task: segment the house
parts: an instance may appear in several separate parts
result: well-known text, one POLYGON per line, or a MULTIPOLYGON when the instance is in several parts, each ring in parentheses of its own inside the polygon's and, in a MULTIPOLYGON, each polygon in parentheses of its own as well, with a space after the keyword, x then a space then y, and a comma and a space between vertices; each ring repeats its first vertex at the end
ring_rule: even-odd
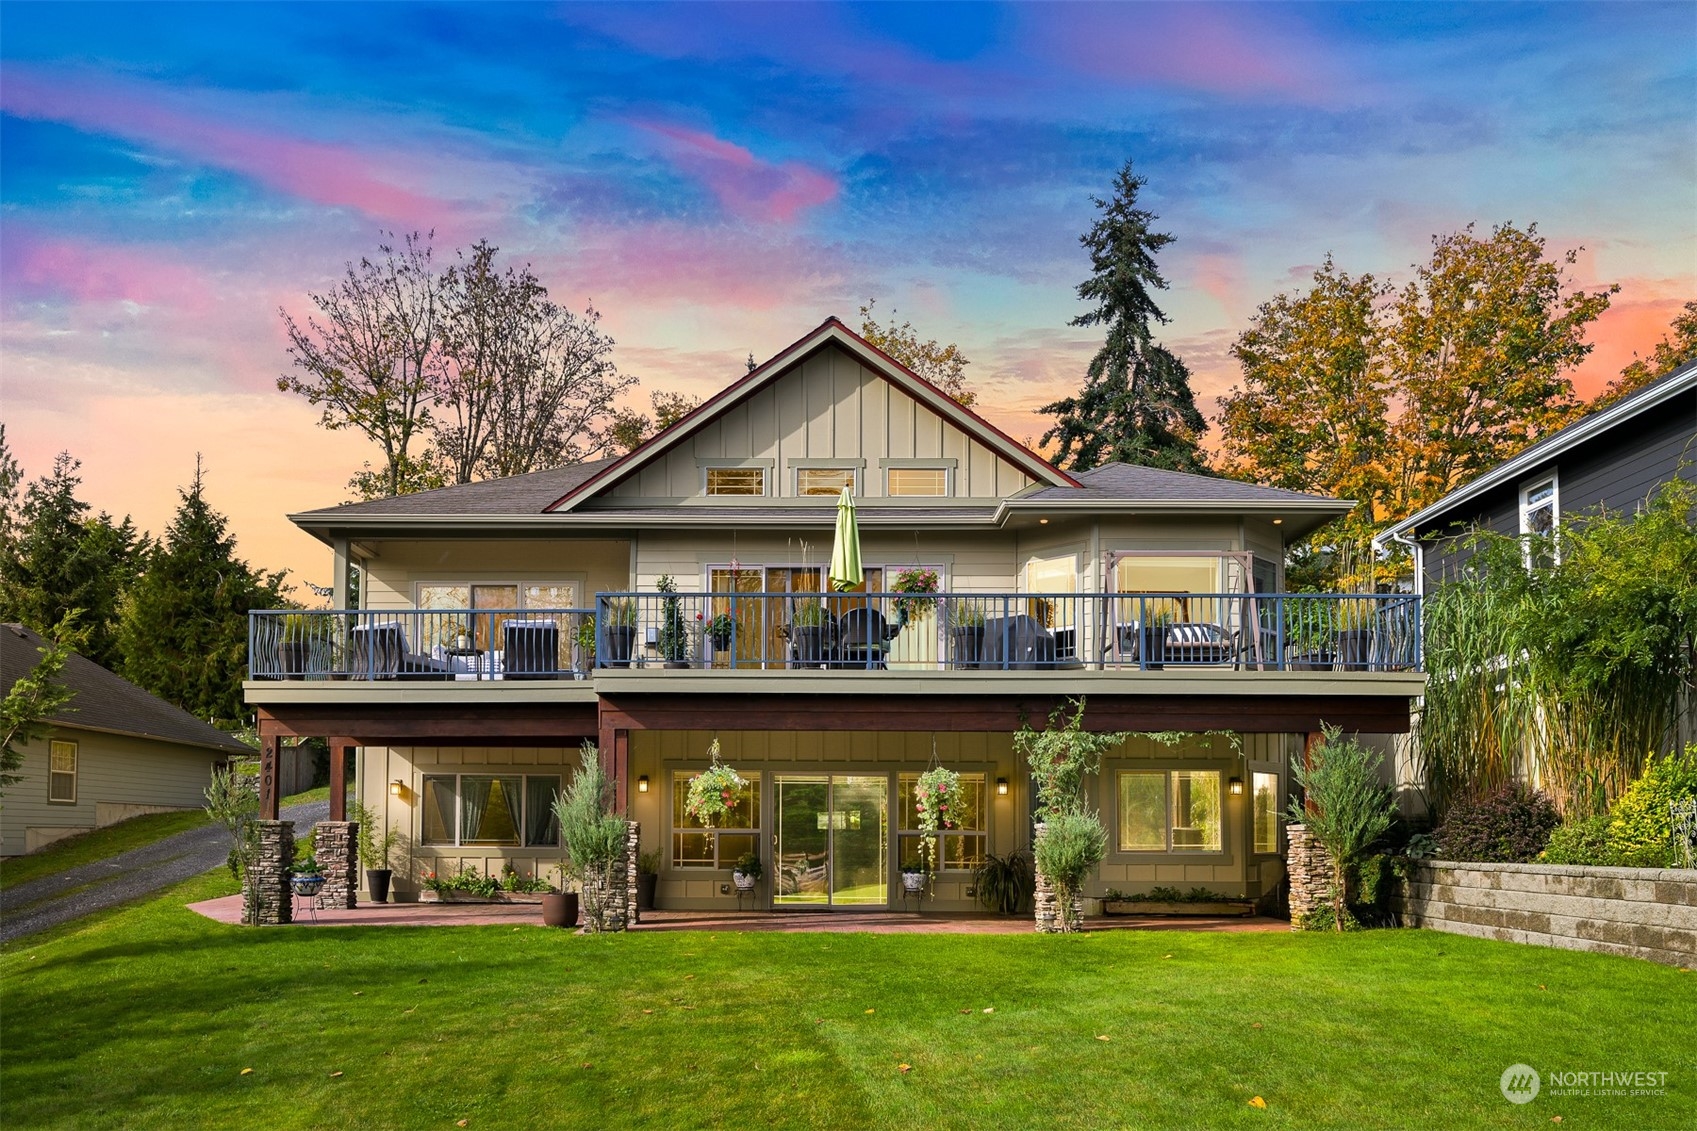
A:
MULTIPOLYGON (((0 808, 0 855, 11 856, 31 852, 51 842, 143 814, 203 807, 212 769, 235 756, 252 756, 252 748, 81 656, 70 655, 61 678, 74 695, 68 705, 51 719, 51 729, 44 738, 24 745, 20 781, 8 788, 0 808)), ((6 691, 35 667, 44 641, 36 632, 17 624, 0 624, 0 685, 6 691)))
POLYGON ((755 902, 762 908, 897 907, 900 867, 920 854, 912 797, 915 777, 935 763, 962 773, 970 810, 942 841, 935 907, 971 909, 974 867, 987 856, 1030 846, 1032 795, 1012 734, 1081 698, 1091 730, 1132 732, 1092 787, 1112 841, 1091 893, 1181 885, 1258 899, 1275 898, 1283 879, 1281 819, 1291 761, 1325 722, 1372 734, 1406 732, 1410 701, 1421 692, 1416 596, 1282 594, 1284 547, 1349 509, 1350 502, 1122 464, 1073 475, 1062 472, 831 318, 626 457, 289 516, 333 552, 338 609, 309 613, 252 613, 248 694, 262 734, 264 811, 276 815, 278 745, 300 735, 330 739, 333 781, 356 756, 359 793, 402 838, 396 890, 407 899, 431 871, 553 873, 560 853, 547 805, 590 740, 617 781, 619 807, 640 823, 642 849, 658 857, 660 907, 732 907, 732 865, 751 852, 766 864, 755 902), (685 813, 684 794, 714 745, 748 783, 730 817, 709 828, 685 813), (857 505, 865 583, 843 594, 826 584, 839 498, 846 487, 857 505), (362 609, 341 608, 357 565, 362 609), (935 573, 936 592, 910 592, 922 572, 935 573))
POLYGON ((1466 536, 1479 529, 1512 536, 1551 532, 1568 516, 1604 508, 1617 513, 1631 513, 1661 484, 1677 476, 1697 480, 1697 362, 1676 369, 1630 395, 1555 432, 1380 534, 1376 540, 1383 547, 1394 541, 1411 547, 1416 559, 1416 584, 1420 591, 1454 573, 1467 559, 1466 536))

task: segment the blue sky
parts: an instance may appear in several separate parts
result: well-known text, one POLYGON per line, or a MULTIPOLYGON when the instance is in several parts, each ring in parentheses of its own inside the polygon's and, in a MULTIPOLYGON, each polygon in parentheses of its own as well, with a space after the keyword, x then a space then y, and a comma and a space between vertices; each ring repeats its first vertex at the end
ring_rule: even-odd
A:
POLYGON ((1535 220, 1556 249, 1583 247, 1575 281, 1623 284, 1579 384, 1592 388, 1650 342, 1697 283, 1697 5, 540 5, 9 5, 0 8, 0 338, 8 430, 32 474, 66 446, 85 460, 93 499, 158 529, 197 449, 207 452, 214 493, 256 559, 322 572, 316 551, 280 519, 285 510, 335 501, 366 452, 351 436, 325 434, 272 384, 287 363, 277 320, 390 230, 434 229, 443 252, 485 236, 533 265, 561 301, 602 309, 622 366, 649 387, 708 393, 832 313, 850 320, 868 295, 966 351, 991 418, 1020 437, 1042 431, 1031 409, 1076 384, 1095 340, 1068 325, 1085 262, 1077 242, 1114 170, 1129 157, 1150 182, 1144 199, 1178 240, 1166 254, 1168 341, 1190 361, 1205 401, 1236 378, 1226 349, 1262 300, 1300 283, 1328 251, 1347 269, 1403 279, 1437 232, 1535 220))

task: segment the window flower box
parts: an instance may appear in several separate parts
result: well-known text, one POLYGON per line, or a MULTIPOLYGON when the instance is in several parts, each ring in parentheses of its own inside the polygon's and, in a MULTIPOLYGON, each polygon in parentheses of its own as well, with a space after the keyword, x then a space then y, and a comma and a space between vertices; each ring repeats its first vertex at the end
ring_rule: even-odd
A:
POLYGON ((1254 902, 1246 900, 1193 901, 1172 901, 1104 899, 1102 903, 1102 914, 1109 916, 1143 916, 1166 917, 1199 916, 1213 917, 1252 916, 1255 912, 1254 902))
POLYGON ((420 893, 419 902, 424 903, 479 904, 541 904, 546 892, 502 892, 492 895, 484 895, 461 891, 452 891, 440 892, 428 889, 420 893))

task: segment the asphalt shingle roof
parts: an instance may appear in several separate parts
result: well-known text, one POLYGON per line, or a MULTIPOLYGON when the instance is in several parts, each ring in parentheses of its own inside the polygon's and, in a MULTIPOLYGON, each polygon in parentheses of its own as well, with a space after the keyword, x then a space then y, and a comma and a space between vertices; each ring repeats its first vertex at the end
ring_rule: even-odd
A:
POLYGON ((1227 479, 1121 463, 1111 463, 1076 475, 1083 488, 1047 487, 1027 495, 1026 499, 1063 501, 1096 498, 1119 501, 1195 502, 1201 504, 1254 503, 1258 504, 1297 503, 1310 504, 1330 500, 1325 497, 1227 479))
MULTIPOLYGON (((253 753, 251 748, 179 708, 160 699, 80 655, 71 654, 64 669, 63 682, 76 693, 65 709, 53 717, 54 722, 74 728, 84 728, 191 745, 236 754, 253 753)), ((44 639, 21 624, 0 624, 0 695, 37 665, 44 639)))
POLYGON ((539 515, 550 505, 614 461, 604 459, 574 464, 528 474, 447 487, 390 498, 347 504, 305 512, 302 517, 340 518, 346 516, 377 515, 415 516, 476 515, 539 515))

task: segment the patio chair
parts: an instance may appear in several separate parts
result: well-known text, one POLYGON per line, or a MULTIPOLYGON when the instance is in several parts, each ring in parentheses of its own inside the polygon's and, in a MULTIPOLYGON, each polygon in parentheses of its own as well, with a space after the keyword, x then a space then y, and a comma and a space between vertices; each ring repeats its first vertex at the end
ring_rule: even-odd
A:
POLYGON ((558 663, 559 647, 559 631, 557 623, 550 620, 515 621, 505 622, 502 627, 503 641, 502 678, 506 680, 546 679, 557 678, 561 675, 558 663))
POLYGON ((1165 643, 1165 659, 1166 664, 1195 665, 1221 665, 1230 663, 1233 658, 1233 645, 1219 625, 1203 622, 1180 622, 1169 626, 1165 643))
POLYGON ((356 679, 436 680, 454 678, 451 666, 443 661, 409 651, 405 629, 402 621, 394 620, 355 626, 350 632, 348 666, 349 674, 356 679))
POLYGON ((890 642, 901 632, 902 625, 891 626, 879 610, 868 607, 858 607, 846 611, 839 620, 834 666, 844 668, 882 669, 886 667, 890 642))
POLYGON ((1057 651, 1055 637, 1037 618, 1026 615, 987 619, 983 647, 984 667, 1032 670, 1057 667, 1057 651))

